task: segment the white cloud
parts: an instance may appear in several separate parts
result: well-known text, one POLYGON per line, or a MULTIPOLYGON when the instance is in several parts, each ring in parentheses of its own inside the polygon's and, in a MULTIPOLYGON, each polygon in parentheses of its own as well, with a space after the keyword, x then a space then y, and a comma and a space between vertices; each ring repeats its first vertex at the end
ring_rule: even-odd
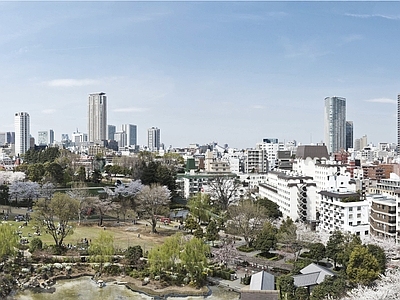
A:
POLYGON ((99 80, 89 79, 54 79, 56 80, 51 80, 43 83, 51 87, 77 87, 93 85, 99 84, 100 82, 99 80))
POLYGON ((52 114, 56 112, 56 110, 54 109, 45 109, 41 111, 43 114, 52 114))
POLYGON ((345 15, 350 17, 363 18, 382 18, 392 20, 400 20, 400 15, 391 15, 373 14, 356 14, 346 13, 345 15))
POLYGON ((375 99, 365 100, 366 102, 381 103, 396 104, 397 102, 396 100, 387 98, 377 98, 375 99))
POLYGON ((146 108, 132 107, 129 107, 125 108, 119 108, 112 110, 115 112, 120 112, 124 113, 129 112, 141 112, 148 111, 148 109, 146 108))

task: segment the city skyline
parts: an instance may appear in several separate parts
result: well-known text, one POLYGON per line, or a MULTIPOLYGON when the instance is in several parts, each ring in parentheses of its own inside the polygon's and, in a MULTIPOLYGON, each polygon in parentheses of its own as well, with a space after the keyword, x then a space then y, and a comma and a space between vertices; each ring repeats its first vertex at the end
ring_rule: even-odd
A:
POLYGON ((0 60, 3 66, 0 76, 4 104, 0 113, 0 132, 13 131, 13 116, 16 111, 25 111, 30 114, 32 135, 37 139, 37 132, 53 128, 57 141, 64 132, 70 134, 77 128, 87 133, 87 98, 90 93, 105 91, 108 97, 108 124, 137 124, 138 145, 146 145, 147 128, 155 126, 163 130, 162 144, 183 147, 191 143, 205 144, 213 141, 239 148, 252 147, 264 137, 273 136, 282 141, 295 140, 304 144, 324 142, 324 97, 339 96, 347 98, 347 119, 353 121, 355 139, 367 135, 369 141, 375 144, 382 142, 396 143, 397 96, 400 91, 399 63, 400 2, 124 2, 117 2, 2 2, 0 14, 0 60))

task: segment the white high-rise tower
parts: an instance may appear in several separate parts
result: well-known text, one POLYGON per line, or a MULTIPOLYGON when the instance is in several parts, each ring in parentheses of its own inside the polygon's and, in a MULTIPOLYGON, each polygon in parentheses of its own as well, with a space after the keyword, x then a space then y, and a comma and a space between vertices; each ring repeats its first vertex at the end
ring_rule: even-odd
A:
POLYGON ((99 142, 107 139, 107 98, 105 93, 101 92, 102 93, 95 93, 89 94, 88 109, 88 138, 89 142, 99 142))
POLYGON ((16 156, 24 154, 30 147, 30 117, 28 113, 24 112, 17 112, 19 113, 15 113, 14 119, 15 129, 15 154, 16 156))
POLYGON ((342 149, 346 149, 346 99, 341 97, 325 97, 325 112, 324 119, 325 139, 325 143, 330 154, 338 151, 342 149))
POLYGON ((153 127, 148 129, 148 147, 149 151, 156 151, 160 150, 160 129, 156 127, 153 127))

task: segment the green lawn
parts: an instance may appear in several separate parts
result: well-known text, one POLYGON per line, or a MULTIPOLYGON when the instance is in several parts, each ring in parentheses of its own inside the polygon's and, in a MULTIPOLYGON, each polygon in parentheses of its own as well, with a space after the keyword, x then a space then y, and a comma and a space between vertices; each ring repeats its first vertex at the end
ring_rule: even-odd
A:
MULTIPOLYGON (((75 226, 74 233, 66 238, 64 241, 65 244, 71 244, 75 245, 85 238, 90 241, 96 239, 101 231, 106 230, 114 235, 114 246, 117 248, 124 249, 130 246, 139 245, 146 251, 155 246, 161 245, 166 237, 173 235, 176 231, 173 227, 173 225, 166 226, 162 225, 162 227, 157 229, 159 233, 153 235, 150 231, 150 226, 146 226, 145 222, 140 223, 135 225, 131 223, 122 223, 116 224, 115 222, 109 223, 105 222, 105 227, 100 227, 95 223, 91 225, 81 224, 82 225, 72 224, 75 226)), ((2 221, 3 225, 13 226, 16 231, 20 231, 23 237, 27 237, 29 241, 38 236, 44 244, 53 245, 54 241, 51 235, 47 234, 42 230, 41 235, 39 236, 34 235, 35 230, 32 223, 29 223, 25 228, 24 222, 8 221, 2 221)))

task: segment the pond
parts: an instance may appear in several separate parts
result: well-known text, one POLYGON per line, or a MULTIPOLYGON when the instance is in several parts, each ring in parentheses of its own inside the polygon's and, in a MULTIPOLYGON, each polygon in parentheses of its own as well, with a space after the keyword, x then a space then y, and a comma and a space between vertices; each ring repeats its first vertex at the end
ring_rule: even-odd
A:
MULTIPOLYGON (((59 280, 53 287, 57 290, 53 293, 36 293, 30 290, 20 291, 15 295, 7 299, 12 300, 48 300, 52 299, 73 300, 109 299, 118 300, 132 299, 135 300, 149 300, 153 298, 130 290, 122 285, 110 284, 100 289, 89 277, 81 277, 81 278, 70 280, 59 280)), ((172 297, 169 299, 180 300, 198 300, 202 299, 215 300, 234 300, 239 299, 239 294, 237 293, 224 290, 218 287, 213 286, 211 287, 212 293, 209 297, 172 297)))

